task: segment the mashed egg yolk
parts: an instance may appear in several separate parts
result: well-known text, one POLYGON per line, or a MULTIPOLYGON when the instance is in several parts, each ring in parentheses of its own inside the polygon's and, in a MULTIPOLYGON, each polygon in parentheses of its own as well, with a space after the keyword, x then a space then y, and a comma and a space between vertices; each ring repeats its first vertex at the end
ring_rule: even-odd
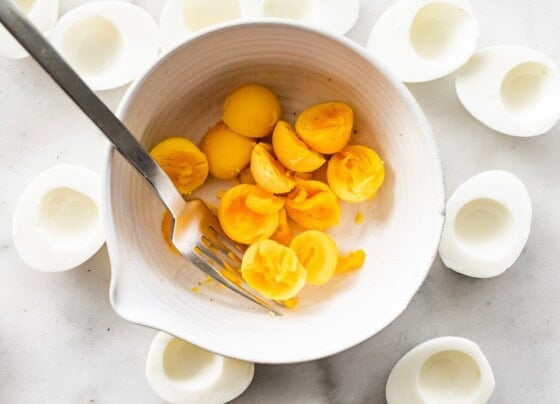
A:
POLYGON ((290 125, 290 124, 284 121, 279 121, 275 126, 272 137, 272 143, 275 155, 282 164, 288 169, 296 172, 307 173, 311 172, 317 169, 325 163, 325 158, 320 154, 310 149, 297 135, 290 125))
POLYGON ((300 113, 296 121, 295 128, 297 133, 304 142, 312 149, 319 153, 332 154, 341 150, 348 142, 351 135, 353 124, 353 112, 349 105, 343 102, 327 102, 312 106, 300 113))
POLYGON ((207 158, 192 142, 184 138, 177 137, 173 137, 164 140, 156 145, 151 151, 150 154, 166 173, 170 178, 181 194, 188 194, 203 185, 208 175, 209 169, 207 158))
POLYGON ((262 85, 251 84, 236 89, 226 100, 224 105, 222 119, 232 130, 241 135, 254 138, 258 138, 263 137, 271 133, 276 123, 281 116, 281 107, 279 102, 275 95, 268 89, 262 85))
POLYGON ((332 238, 325 233, 315 230, 307 230, 294 237, 289 247, 294 250, 300 262, 305 268, 307 272, 307 283, 315 285, 321 285, 330 280, 336 271, 338 258, 338 250, 336 245, 332 238))
POLYGON ((218 209, 218 218, 223 229, 227 236, 233 240, 243 244, 251 244, 257 241, 269 238, 277 229, 279 222, 279 212, 282 208, 284 203, 282 199, 254 185, 244 184, 240 184, 229 189, 221 198, 218 209))
POLYGON ((339 222, 341 214, 341 208, 337 197, 326 184, 318 181, 311 180, 309 181, 298 181, 293 191, 288 195, 285 206, 288 215, 292 220, 305 229, 310 229, 321 230, 333 226, 339 222))
POLYGON ((332 156, 328 164, 327 175, 328 183, 335 194, 341 199, 347 202, 358 203, 375 196, 376 192, 383 183, 385 174, 383 162, 376 152, 366 146, 356 145, 346 147, 338 153, 332 156))
POLYGON ((289 192, 296 185, 292 174, 287 171, 276 159, 272 153, 272 147, 268 144, 264 143, 260 143, 255 146, 252 153, 250 166, 252 175, 257 184, 264 189, 270 192, 279 194, 289 192))
POLYGON ((291 249, 272 240, 263 240, 255 243, 250 246, 245 253, 242 260, 241 271, 242 277, 249 286, 257 291, 266 298, 280 300, 285 300, 290 299, 296 296, 305 284, 306 278, 306 270, 299 261, 295 252, 291 249))
POLYGON ((205 154, 208 160, 210 174, 216 178, 221 179, 233 179, 249 164, 253 148, 256 144, 253 140, 240 135, 234 132, 221 121, 211 128, 203 138, 201 145, 201 149, 205 154))

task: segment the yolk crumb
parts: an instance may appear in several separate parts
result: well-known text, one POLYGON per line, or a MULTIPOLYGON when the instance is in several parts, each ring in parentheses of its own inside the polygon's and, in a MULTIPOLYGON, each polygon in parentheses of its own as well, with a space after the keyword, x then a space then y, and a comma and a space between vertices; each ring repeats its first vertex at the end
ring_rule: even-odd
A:
POLYGON ((355 223, 357 224, 361 224, 363 222, 364 218, 363 214, 360 212, 361 213, 357 213, 355 219, 355 223))
POLYGON ((289 299, 282 301, 282 302, 285 308, 290 309, 295 309, 299 304, 299 298, 295 297, 289 299))
POLYGON ((364 263, 366 256, 364 250, 360 249, 350 253, 346 256, 339 256, 338 263, 336 269, 336 273, 343 273, 358 269, 362 267, 364 263))

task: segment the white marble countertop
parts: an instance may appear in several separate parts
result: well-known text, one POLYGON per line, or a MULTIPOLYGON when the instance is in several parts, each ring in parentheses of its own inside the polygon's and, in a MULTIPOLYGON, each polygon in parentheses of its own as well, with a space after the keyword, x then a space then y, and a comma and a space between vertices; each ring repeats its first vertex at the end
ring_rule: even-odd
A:
MULTIPOLYGON (((518 139, 495 133, 472 119, 457 101, 451 76, 434 82, 409 86, 430 119, 439 142, 448 196, 463 180, 485 169, 506 169, 523 179, 533 200, 534 216, 531 237, 517 264, 499 278, 484 280, 466 278, 447 269, 437 260, 424 284, 404 314, 382 332, 354 348, 324 360, 289 366, 257 366, 253 384, 236 403, 383 403, 387 376, 398 359, 415 345, 434 336, 457 335, 475 340, 486 354, 495 372, 496 388, 491 403, 558 403, 560 394, 560 124, 547 134, 533 139, 518 139)), ((105 142, 95 128, 31 60, 0 60, 0 403, 161 403, 144 378, 145 357, 155 331, 128 323, 115 315, 108 302, 109 264, 105 247, 87 263, 73 271, 55 274, 37 273, 26 267, 17 256, 11 240, 11 217, 17 201, 27 183, 43 169, 62 162, 77 163, 100 171, 105 142)), ((471 0, 482 30, 480 46, 508 43, 528 46, 541 50, 560 62, 560 2, 556 0, 471 0)), ((361 18, 349 36, 363 46, 373 23, 394 0, 362 0, 361 18)), ((124 89, 100 94, 111 107, 115 107, 124 89)), ((157 19, 163 1, 139 0, 157 19)), ((62 0, 62 13, 86 1, 82 0, 62 0)))

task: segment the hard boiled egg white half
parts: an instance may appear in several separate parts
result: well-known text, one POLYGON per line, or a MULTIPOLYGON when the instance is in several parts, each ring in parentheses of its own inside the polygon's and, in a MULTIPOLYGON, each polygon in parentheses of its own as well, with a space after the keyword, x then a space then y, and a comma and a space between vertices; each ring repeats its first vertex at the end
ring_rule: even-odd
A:
POLYGON ((149 383, 156 393, 163 399, 174 404, 184 403, 211 404, 219 404, 229 402, 242 394, 251 383, 254 373, 254 364, 217 355, 160 331, 156 336, 153 341, 148 354, 146 366, 146 376, 149 383))
POLYGON ((440 337, 425 342, 415 347, 401 358, 390 373, 386 387, 386 397, 388 404, 483 404, 487 402, 493 393, 495 383, 492 370, 485 356, 476 343, 467 339, 456 337, 440 337))
POLYGON ((470 4, 467 0, 399 0, 380 17, 371 31, 367 46, 368 51, 385 63, 397 76, 402 82, 424 82, 440 78, 449 74, 456 70, 468 60, 475 51, 479 35, 479 28, 470 4))
POLYGON ((100 209, 101 182, 98 174, 88 169, 73 165, 59 165, 46 170, 38 176, 28 185, 17 204, 13 218, 13 237, 16 250, 24 262, 33 269, 48 272, 56 272, 71 269, 81 264, 91 257, 104 243, 105 236, 100 209))
POLYGON ((131 4, 115 1, 99 1, 83 5, 70 11, 59 20, 51 32, 50 39, 55 47, 93 90, 105 90, 118 87, 128 83, 134 79, 156 59, 160 43, 158 26, 149 14, 141 8, 131 4))
POLYGON ((445 265, 455 271, 472 277, 485 278, 499 275, 514 264, 526 244, 530 230, 532 214, 531 202, 524 184, 514 175, 505 171, 493 170, 477 174, 459 186, 449 199, 446 206, 446 216, 439 251, 440 256, 445 265))
MULTIPOLYGON (((59 0, 7 0, 16 4, 19 8, 35 26, 41 32, 46 34, 54 25, 58 16, 59 6, 59 0)), ((0 24, 0 56, 15 59, 21 59, 29 55, 25 50, 11 34, 0 24)))
POLYGON ((328 31, 332 33, 342 35, 349 31, 358 19, 359 13, 359 0, 168 0, 163 9, 159 23, 162 36, 162 47, 165 51, 180 43, 196 32, 200 30, 222 22, 255 20, 261 17, 287 19, 328 31))
POLYGON ((476 52, 466 65, 460 69, 456 79, 456 90, 461 103, 478 120, 496 131, 513 136, 527 137, 543 134, 552 128, 560 119, 560 73, 557 65, 552 59, 538 51, 523 47, 502 45, 485 48, 476 52))
POLYGON ((259 0, 167 0, 167 1, 162 11, 159 24, 162 37, 162 49, 167 50, 180 43, 189 37, 194 33, 202 29, 219 23, 236 20, 245 20, 257 18, 260 14, 260 9, 259 0))
POLYGON ((261 0, 262 16, 287 19, 316 27, 334 34, 343 35, 351 29, 356 22, 359 16, 359 0, 261 0))

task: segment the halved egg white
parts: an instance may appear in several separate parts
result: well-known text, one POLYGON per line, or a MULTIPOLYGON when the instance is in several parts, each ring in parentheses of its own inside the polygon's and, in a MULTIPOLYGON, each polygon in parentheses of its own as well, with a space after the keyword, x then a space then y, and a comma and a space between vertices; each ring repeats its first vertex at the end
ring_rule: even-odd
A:
POLYGON ((19 255, 26 264, 36 270, 48 272, 57 272, 71 269, 83 263, 98 251, 105 241, 105 233, 101 218, 100 205, 101 183, 99 175, 88 169, 74 165, 59 165, 46 170, 39 175, 27 186, 16 207, 13 218, 13 238, 15 247, 19 255))
POLYGON ((162 49, 167 50, 180 43, 197 31, 212 25, 228 21, 252 19, 259 17, 261 12, 259 4, 259 0, 168 0, 165 5, 162 11, 159 24, 162 37, 162 49))
POLYGON ((461 102, 468 111, 478 120, 496 131, 513 136, 527 137, 543 134, 552 128, 560 119, 560 74, 557 64, 550 58, 540 52, 527 48, 516 46, 503 45, 485 48, 476 52, 469 61, 460 69, 456 79, 456 91, 461 102))
POLYGON ((367 45, 367 49, 389 67, 402 82, 423 82, 441 78, 455 71, 468 60, 475 51, 479 35, 479 27, 468 0, 399 0, 382 15, 372 29, 367 45))
POLYGON ((359 0, 261 0, 262 16, 287 19, 300 22, 304 24, 310 25, 335 34, 343 35, 349 31, 357 21, 359 14, 359 0))
POLYGON ((459 186, 449 199, 446 206, 446 217, 439 250, 440 257, 446 266, 455 271, 472 277, 485 278, 499 275, 514 264, 526 244, 530 230, 532 214, 531 202, 524 184, 514 175, 505 171, 493 170, 477 174, 459 186))
MULTIPOLYGON (((59 0, 7 0, 16 4, 19 8, 35 26, 41 32, 46 34, 54 25, 58 16, 59 6, 59 0)), ((0 24, 0 56, 15 59, 21 59, 29 55, 25 50, 11 34, 0 24)))
POLYGON ((93 90, 105 90, 118 87, 128 83, 137 77, 157 56, 160 41, 158 26, 149 14, 141 8, 131 4, 115 1, 100 1, 86 4, 70 11, 59 20, 51 32, 50 39, 59 52, 93 90))
POLYGON ((429 404, 433 403, 446 404, 483 404, 487 402, 493 393, 495 383, 492 370, 485 356, 477 344, 467 339, 458 337, 441 337, 429 340, 415 347, 401 358, 390 373, 386 387, 386 397, 388 404, 429 404))
POLYGON ((254 364, 217 355, 160 331, 156 336, 153 341, 148 354, 146 366, 146 376, 149 383, 154 390, 160 397, 169 402, 175 404, 181 403, 216 404, 228 402, 242 394, 251 383, 254 373, 254 364))

